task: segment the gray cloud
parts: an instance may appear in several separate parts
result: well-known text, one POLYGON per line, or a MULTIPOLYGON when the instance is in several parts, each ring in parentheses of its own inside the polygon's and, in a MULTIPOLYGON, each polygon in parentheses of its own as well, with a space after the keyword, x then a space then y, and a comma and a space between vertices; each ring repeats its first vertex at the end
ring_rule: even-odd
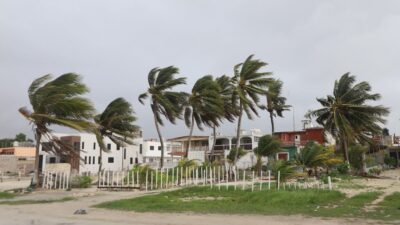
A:
MULTIPOLYGON (((149 106, 139 105, 137 95, 145 91, 148 71, 153 67, 175 65, 181 69, 181 75, 188 77, 188 85, 180 90, 189 90, 196 79, 205 74, 219 75, 232 73, 233 65, 242 61, 251 53, 270 64, 267 69, 274 72, 274 76, 284 81, 284 92, 295 109, 296 127, 300 129, 300 121, 307 110, 318 107, 315 98, 331 93, 334 80, 350 70, 358 79, 370 82, 374 91, 381 93, 383 98, 379 103, 390 107, 392 112, 388 119, 387 127, 393 132, 400 133, 400 109, 396 101, 400 93, 397 89, 400 79, 396 72, 400 51, 400 3, 395 1, 189 1, 38 1, 4 1, 0 2, 0 97, 2 108, 0 112, 0 136, 12 136, 17 132, 31 133, 29 125, 16 111, 20 106, 29 105, 26 90, 32 80, 41 75, 49 73, 57 75, 67 72, 76 72, 84 75, 84 81, 91 89, 90 97, 100 112, 112 99, 123 96, 133 104, 146 137, 156 137, 149 106)), ((244 128, 259 128, 269 132, 270 126, 265 112, 261 112, 261 117, 253 121, 245 121, 244 128)), ((168 125, 163 128, 164 134, 169 137, 188 134, 187 130, 181 122, 176 126, 168 125)), ((287 112, 285 118, 277 121, 278 130, 292 130, 292 112, 287 112)), ((235 125, 226 123, 220 130, 226 133, 234 133, 235 125)))

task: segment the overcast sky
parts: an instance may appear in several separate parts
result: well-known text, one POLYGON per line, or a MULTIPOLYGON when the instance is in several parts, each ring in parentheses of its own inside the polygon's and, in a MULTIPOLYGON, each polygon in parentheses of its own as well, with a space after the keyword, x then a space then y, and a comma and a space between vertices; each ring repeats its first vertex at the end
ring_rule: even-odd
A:
MULTIPOLYGON (((284 94, 288 99, 288 104, 294 105, 295 126, 299 130, 306 110, 319 108, 315 98, 331 94, 334 81, 347 71, 357 76, 358 81, 369 81, 374 91, 382 94, 382 100, 376 104, 382 104, 392 109, 386 127, 400 135, 400 108, 399 104, 400 88, 399 60, 400 56, 400 1, 348 1, 296 1, 237 1, 231 0, 221 1, 175 1, 165 0, 121 1, 80 0, 56 1, 34 1, 0 0, 0 137, 13 137, 17 132, 32 133, 30 125, 16 110, 22 106, 30 106, 27 95, 27 88, 35 78, 50 73, 56 76, 69 72, 80 73, 91 90, 88 96, 94 103, 98 111, 102 111, 109 102, 118 97, 124 97, 131 102, 139 118, 138 122, 147 138, 156 136, 149 105, 140 105, 136 97, 146 90, 148 71, 153 68, 174 65, 180 68, 180 75, 188 78, 188 85, 178 89, 188 91, 198 77, 208 74, 216 76, 224 74, 231 75, 234 65, 242 61, 250 54, 270 64, 265 70, 274 72, 274 76, 284 81, 284 94)), ((270 126, 267 114, 263 112, 253 121, 244 120, 244 129, 258 128, 270 132, 270 126)), ((166 124, 162 131, 166 137, 188 135, 188 130, 182 122, 177 125, 166 124)), ((293 112, 286 112, 285 118, 276 120, 277 130, 293 130, 293 112)), ((224 133, 235 133, 235 125, 226 123, 219 130, 224 133)), ((57 132, 65 130, 54 127, 57 132)), ((205 130, 204 134, 209 134, 211 130, 205 130)), ((194 134, 202 134, 199 130, 194 134)))

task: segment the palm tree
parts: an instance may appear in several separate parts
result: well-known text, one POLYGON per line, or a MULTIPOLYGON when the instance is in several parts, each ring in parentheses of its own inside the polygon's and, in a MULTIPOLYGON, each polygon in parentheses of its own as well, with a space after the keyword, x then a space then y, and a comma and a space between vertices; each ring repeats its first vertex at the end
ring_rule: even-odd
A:
MULTIPOLYGON (((273 74, 270 72, 259 72, 260 69, 268 64, 257 59, 253 59, 253 55, 250 55, 243 63, 237 64, 234 68, 234 75, 233 80, 234 86, 233 98, 238 100, 238 119, 236 141, 236 148, 238 149, 240 146, 240 134, 243 111, 244 111, 249 119, 252 119, 252 112, 258 116, 256 107, 259 102, 259 95, 265 95, 267 86, 273 79, 266 77, 273 74)), ((236 156, 235 159, 234 164, 236 164, 237 158, 236 156)))
POLYGON ((192 89, 191 93, 187 97, 187 103, 185 107, 185 124, 190 127, 190 131, 188 140, 188 144, 186 147, 186 157, 188 157, 189 150, 191 147, 191 139, 195 123, 200 130, 203 130, 203 125, 210 127, 218 125, 219 121, 219 116, 223 114, 223 102, 219 94, 219 86, 213 79, 212 75, 207 75, 197 80, 192 89))
POLYGON ((261 108, 266 110, 269 112, 269 116, 270 118, 272 135, 274 134, 275 130, 274 117, 279 116, 279 117, 283 117, 283 112, 289 110, 290 110, 291 105, 286 105, 286 98, 282 96, 281 97, 283 83, 282 81, 273 79, 273 81, 268 84, 268 90, 266 93, 266 102, 267 102, 266 106, 261 106, 261 108))
MULTIPOLYGON (((238 113, 237 112, 235 99, 232 99, 234 86, 233 86, 231 78, 225 75, 216 78, 215 81, 219 86, 219 92, 220 98, 222 98, 223 103, 222 108, 223 106, 223 112, 220 116, 220 120, 226 119, 230 122, 234 121, 238 113)), ((210 156, 210 160, 212 160, 213 159, 214 151, 216 140, 216 128, 219 124, 213 124, 213 144, 211 150, 210 156)))
POLYGON ((262 164, 262 157, 270 157, 272 156, 281 150, 281 144, 280 140, 270 135, 263 135, 259 140, 258 147, 257 147, 253 150, 257 158, 256 169, 258 173, 258 175, 261 170, 262 164))
POLYGON ((165 116, 167 120, 174 124, 177 118, 181 119, 182 113, 183 105, 186 100, 187 93, 181 92, 174 92, 170 90, 178 85, 186 84, 186 78, 183 77, 179 78, 175 78, 174 76, 179 73, 179 69, 172 66, 163 68, 154 68, 149 72, 148 77, 148 81, 149 87, 147 91, 139 96, 139 101, 144 105, 144 99, 150 96, 150 100, 151 108, 153 113, 154 121, 161 145, 161 152, 160 167, 163 168, 164 160, 164 144, 159 126, 159 125, 163 126, 163 121, 160 116, 165 116))
POLYGON ((362 82, 355 84, 356 78, 348 73, 345 73, 339 80, 335 81, 333 92, 333 95, 329 95, 325 98, 317 98, 317 101, 322 105, 321 109, 315 110, 310 112, 309 115, 316 118, 317 123, 323 126, 327 132, 328 132, 339 141, 344 153, 344 160, 349 164, 348 148, 349 144, 356 142, 363 143, 372 141, 371 135, 380 133, 382 128, 379 126, 387 121, 383 118, 389 114, 389 109, 380 105, 376 106, 368 105, 367 101, 376 101, 380 99, 381 95, 376 93, 371 94, 371 86, 366 82, 362 82))
POLYGON ((102 113, 98 115, 94 118, 96 125, 96 129, 94 130, 100 150, 99 171, 100 173, 102 170, 102 151, 108 151, 104 142, 104 138, 108 138, 118 146, 124 146, 127 144, 133 144, 132 139, 136 137, 139 131, 139 127, 133 124, 136 120, 136 117, 134 116, 134 112, 130 104, 123 98, 117 98, 110 103, 102 113))
POLYGON ((72 147, 65 144, 52 134, 52 131, 49 127, 53 125, 63 126, 77 130, 87 130, 91 128, 91 123, 86 120, 92 118, 94 109, 91 103, 88 99, 80 96, 88 92, 88 88, 82 83, 79 75, 72 73, 66 73, 51 81, 51 75, 45 75, 33 81, 28 90, 28 94, 32 107, 32 111, 24 107, 20 108, 19 112, 30 121, 34 130, 36 143, 35 170, 34 182, 38 187, 39 183, 39 150, 42 138, 46 138, 51 146, 48 150, 60 155, 76 156, 80 154, 75 152, 72 147))

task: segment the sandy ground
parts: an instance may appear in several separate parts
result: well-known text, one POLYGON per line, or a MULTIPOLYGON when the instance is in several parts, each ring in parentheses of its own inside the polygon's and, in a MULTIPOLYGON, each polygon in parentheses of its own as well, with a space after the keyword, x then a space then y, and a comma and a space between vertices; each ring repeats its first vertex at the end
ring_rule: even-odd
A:
MULTIPOLYGON (((17 200, 26 199, 32 199, 36 200, 47 199, 60 199, 64 197, 76 197, 77 200, 56 203, 29 205, 0 205, 0 225, 120 225, 124 224, 137 225, 199 225, 208 224, 223 225, 227 224, 232 225, 241 225, 245 224, 260 225, 274 224, 279 225, 307 225, 311 224, 326 225, 363 224, 378 224, 374 221, 355 219, 329 219, 315 218, 300 216, 273 216, 239 215, 211 215, 184 213, 180 214, 140 213, 91 208, 91 206, 102 202, 126 198, 132 198, 146 194, 138 191, 134 192, 105 192, 94 189, 85 189, 83 190, 75 190, 70 192, 60 191, 49 191, 43 192, 39 191, 22 197, 18 197, 17 200), (76 215, 72 214, 78 209, 84 209, 89 213, 85 215, 76 215)), ((383 179, 360 179, 356 181, 360 184, 367 185, 367 188, 361 189, 353 189, 343 190, 350 196, 361 192, 378 190, 383 192, 384 197, 396 191, 400 191, 400 182, 398 179, 400 175, 400 170, 385 172, 383 179)), ((383 199, 383 197, 375 202, 377 203, 383 199)))

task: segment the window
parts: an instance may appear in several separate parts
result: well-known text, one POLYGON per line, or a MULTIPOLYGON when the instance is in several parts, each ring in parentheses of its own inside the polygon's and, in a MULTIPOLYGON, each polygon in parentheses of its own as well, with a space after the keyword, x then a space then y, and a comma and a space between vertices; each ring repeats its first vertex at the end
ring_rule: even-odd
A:
POLYGON ((87 164, 87 156, 86 157, 85 155, 84 164, 87 164))
POLYGON ((141 143, 140 146, 140 150, 139 148, 140 152, 138 153, 142 154, 142 151, 143 147, 141 143))
POLYGON ((120 145, 117 145, 117 150, 120 150, 120 145))
POLYGON ((92 159, 93 164, 97 164, 95 162, 95 156, 93 156, 92 159))
POLYGON ((94 142, 93 145, 93 150, 97 149, 96 148, 96 142, 94 142))
POLYGON ((133 159, 134 158, 130 157, 130 164, 133 164, 133 159))
POLYGON ((91 164, 91 157, 89 155, 89 159, 88 164, 91 164))
POLYGON ((111 144, 107 144, 107 149, 110 150, 111 150, 111 144))
POLYGON ((83 143, 82 141, 82 149, 84 149, 85 145, 84 141, 83 143))
POLYGON ((154 146, 150 146, 150 150, 154 150, 154 146))
POLYGON ((114 163, 114 158, 112 157, 108 157, 108 163, 114 163))
POLYGON ((136 156, 135 160, 135 164, 138 164, 138 158, 136 156))
POLYGON ((158 150, 161 151, 161 146, 158 146, 158 150))
POLYGON ((57 163, 56 162, 56 157, 50 157, 49 162, 51 164, 57 163))
POLYGON ((254 142, 259 142, 260 137, 254 137, 254 142))
POLYGON ((123 152, 123 156, 125 160, 126 158, 126 148, 124 148, 123 152))

